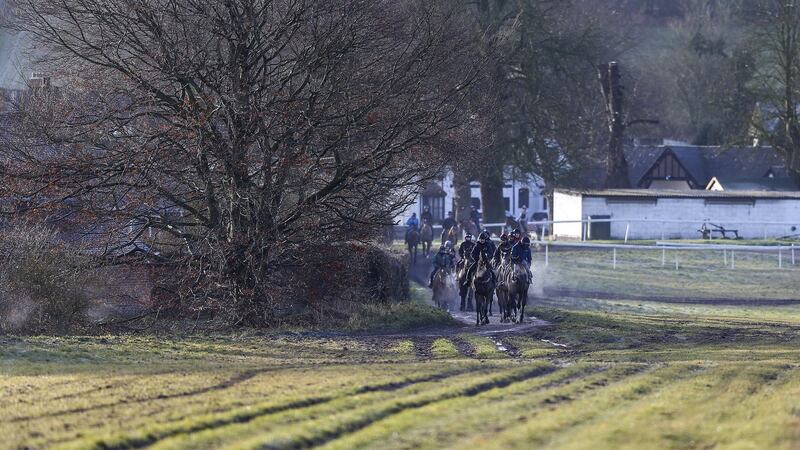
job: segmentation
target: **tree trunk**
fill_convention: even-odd
[[[505,207],[503,191],[504,182],[502,172],[496,171],[490,171],[481,178],[481,200],[483,216],[483,223],[505,223]]]
[[[454,207],[455,220],[460,224],[464,220],[468,220],[470,216],[471,196],[470,180],[465,174],[465,173],[458,169],[453,169],[454,174],[453,181],[455,194],[454,201]]]
[[[609,140],[607,158],[606,188],[631,188],[628,174],[628,167],[624,152],[625,117],[623,111],[623,101],[622,88],[620,82],[621,77],[618,64],[612,63],[600,65],[599,72],[602,89],[605,100],[609,126]]]

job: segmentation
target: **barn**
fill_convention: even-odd
[[[780,238],[795,238],[800,236],[800,192],[762,191],[661,190],[652,189],[626,189],[622,190],[555,190],[553,198],[553,233],[556,238],[585,239],[696,239],[703,237],[701,230],[705,227],[710,238],[738,236],[747,239]]]

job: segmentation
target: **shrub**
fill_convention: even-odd
[[[35,333],[50,332],[63,333],[69,330],[81,320],[89,302],[89,288],[92,284],[89,258],[74,251],[58,241],[55,232],[41,225],[12,225],[0,232],[0,332],[26,332]]]

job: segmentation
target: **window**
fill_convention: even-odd
[[[518,191],[518,208],[526,207],[530,207],[529,202],[530,193],[528,188],[520,188]]]
[[[504,205],[505,211],[510,211],[510,203],[511,205],[510,198],[508,197],[504,197]]]
[[[474,197],[472,198],[471,199],[471,206],[473,206],[477,209],[481,209],[481,202],[480,198],[476,198]]]
[[[548,201],[547,197],[542,197],[542,210],[548,210]]]

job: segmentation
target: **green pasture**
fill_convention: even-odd
[[[551,324],[523,334],[482,337],[465,329],[439,335],[419,334],[330,336],[301,334],[261,335],[254,333],[200,337],[99,336],[95,337],[0,337],[0,431],[3,448],[327,448],[331,449],[494,448],[796,448],[800,443],[800,309],[699,306],[600,300],[570,307],[537,307],[533,313]]]
[[[561,247],[549,247],[549,264],[545,265],[544,247],[534,254],[534,264],[538,291],[561,293],[574,291],[582,297],[607,296],[622,299],[670,299],[683,302],[712,302],[717,300],[722,303],[734,301],[763,304],[778,300],[800,300],[800,246],[796,251],[796,265],[791,265],[791,252],[783,251],[780,263],[777,251],[755,252],[712,250],[662,250],[617,249],[616,268],[612,249],[576,249]]]

